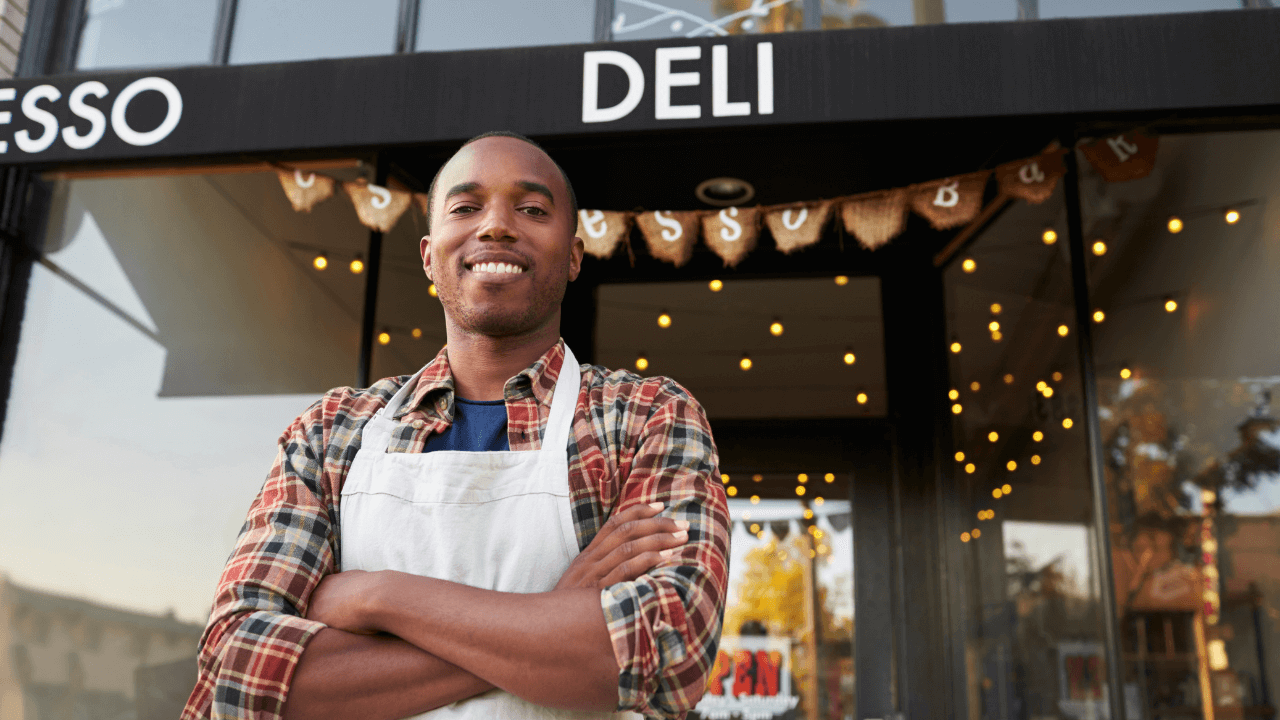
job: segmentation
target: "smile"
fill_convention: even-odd
[[[481,262],[468,266],[469,270],[476,273],[499,274],[523,274],[524,268],[513,264],[497,262]]]

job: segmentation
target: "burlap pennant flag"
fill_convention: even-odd
[[[935,230],[944,230],[966,224],[975,218],[981,209],[983,192],[990,171],[982,171],[916,185],[911,188],[911,206],[914,211],[926,219]]]
[[[316,205],[332,196],[334,192],[335,182],[332,178],[322,175],[294,170],[279,169],[277,172],[283,189],[295,211],[308,212]]]
[[[628,237],[632,222],[632,214],[624,212],[593,210],[580,210],[577,232],[577,237],[583,240],[586,253],[603,260],[612,256],[622,241]]]
[[[904,230],[905,226],[908,192],[906,188],[895,189],[854,196],[843,200],[841,209],[843,222],[846,230],[857,238],[860,245],[869,250],[874,250],[886,244]]]
[[[1056,186],[1058,179],[1065,174],[1065,166],[1062,160],[1064,150],[1056,150],[1033,157],[1004,164],[997,167],[996,174],[1000,193],[1010,197],[1023,199],[1032,204],[1040,204],[1050,197]]]
[[[414,202],[425,219],[429,214],[429,197],[427,193],[413,193],[413,198]]]
[[[764,220],[780,252],[787,254],[817,243],[830,216],[833,201],[823,201],[815,203],[799,204],[769,209],[764,214]]]
[[[704,241],[723,261],[726,267],[734,267],[750,252],[755,248],[759,233],[760,211],[758,207],[744,208],[731,207],[702,215],[702,225]]]
[[[1081,151],[1103,178],[1109,182],[1121,182],[1146,177],[1154,167],[1158,146],[1158,138],[1150,137],[1139,131],[1134,131],[1101,138],[1091,143],[1085,143],[1080,146]]]
[[[412,193],[405,191],[392,189],[364,182],[344,182],[343,187],[350,197],[355,207],[360,222],[368,228],[388,233],[408,208],[412,199]]]
[[[635,220],[641,231],[651,254],[655,257],[679,267],[688,262],[692,255],[693,246],[699,231],[699,214],[695,212],[655,211],[647,211],[637,215]]]

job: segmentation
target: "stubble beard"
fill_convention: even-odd
[[[469,306],[451,293],[440,293],[440,300],[448,318],[456,328],[466,333],[496,338],[506,338],[530,333],[536,330],[552,316],[563,300],[568,280],[567,268],[564,273],[537,288],[531,300],[522,306],[499,307],[487,306],[483,303]]]

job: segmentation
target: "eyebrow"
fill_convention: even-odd
[[[519,187],[529,192],[534,192],[545,196],[554,208],[554,196],[550,188],[544,184],[532,181],[523,180],[516,183]],[[452,197],[461,194],[474,192],[482,186],[476,182],[467,182],[453,186],[446,194],[444,199],[447,200]]]

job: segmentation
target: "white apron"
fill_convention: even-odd
[[[540,451],[387,453],[396,422],[390,419],[414,387],[422,369],[363,428],[360,449],[352,462],[341,495],[340,508],[342,569],[374,571],[388,569],[505,592],[536,593],[552,590],[579,550],[570,509],[567,446],[581,382],[578,364],[568,346],[554,392]],[[544,708],[498,689],[415,717],[461,719],[582,718],[602,715]]]

